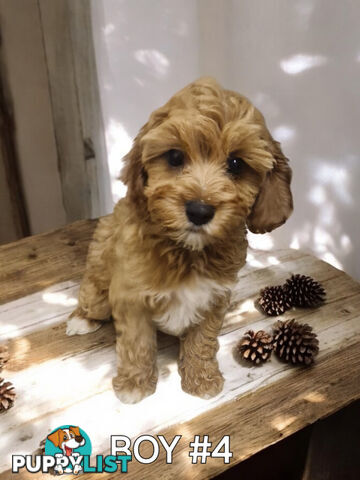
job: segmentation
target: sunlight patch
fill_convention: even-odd
[[[280,64],[281,69],[286,73],[291,75],[295,75],[310,69],[314,67],[323,65],[327,63],[326,57],[319,55],[297,54],[281,61]]]
[[[343,266],[341,262],[330,252],[327,252],[322,255],[320,255],[320,258],[333,266],[338,269],[343,270]]]
[[[109,35],[115,31],[115,25],[112,23],[107,24],[104,28],[103,26],[103,31],[106,36]]]
[[[277,265],[280,264],[280,261],[274,256],[269,256],[267,259],[269,263],[269,264],[273,265]]]
[[[148,67],[158,76],[165,76],[168,72],[170,63],[167,57],[162,53],[157,50],[153,49],[149,50],[150,49],[143,49],[135,51],[134,56],[137,61],[142,64]]]
[[[295,136],[295,130],[293,127],[285,125],[281,125],[277,127],[276,127],[273,132],[274,133],[274,137],[277,141],[282,142],[286,142],[292,140]]]
[[[314,185],[316,186],[312,187],[308,195],[309,200],[315,205],[319,206],[325,203],[326,199],[326,192],[323,186],[321,185]]]
[[[50,304],[55,304],[65,306],[75,306],[78,304],[78,300],[76,298],[72,297],[68,297],[66,294],[58,292],[45,292],[42,296],[43,301]]]
[[[273,248],[274,247],[274,243],[273,239],[269,233],[261,234],[254,234],[250,232],[248,232],[248,239],[250,247],[256,249],[265,250],[269,250]]]
[[[122,125],[122,124],[114,119],[111,119],[105,131],[106,141],[108,152],[108,163],[111,181],[112,198],[115,203],[126,195],[127,188],[119,178],[120,172],[123,164],[122,159],[129,151],[131,148],[133,143],[131,138]]]
[[[289,417],[283,416],[282,416],[275,418],[271,423],[271,424],[276,430],[280,431],[280,432],[293,423],[294,423],[297,418],[296,416],[287,416]]]
[[[304,399],[312,403],[320,403],[324,401],[325,401],[326,397],[322,394],[318,392],[314,391],[315,392],[309,392],[306,396],[305,394]]]
[[[350,181],[349,174],[345,167],[337,165],[330,164],[323,161],[317,165],[313,174],[315,179],[321,184],[327,186],[331,187],[335,196],[343,203],[348,205],[352,203],[352,198],[350,194]],[[313,166],[312,171],[313,173]]]

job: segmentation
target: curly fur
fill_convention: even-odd
[[[223,378],[216,362],[217,339],[228,304],[229,293],[246,258],[246,227],[255,232],[267,232],[283,224],[292,211],[292,198],[290,190],[291,171],[278,143],[273,140],[262,116],[245,97],[222,88],[212,78],[203,78],[187,86],[152,114],[135,139],[132,149],[126,157],[122,177],[128,189],[126,198],[119,201],[111,215],[100,220],[89,250],[85,274],[80,289],[79,306],[69,320],[69,333],[76,333],[80,321],[94,331],[94,320],[106,320],[112,314],[115,326],[118,373],[113,382],[116,393],[124,402],[136,402],[155,391],[157,378],[156,355],[156,328],[180,336],[181,344],[179,366],[183,390],[206,398],[220,393],[223,385]],[[214,218],[201,228],[193,228],[186,216],[184,204],[192,199],[212,204],[216,210]],[[234,178],[227,172],[226,159],[230,154],[242,158],[246,164],[240,177]],[[164,154],[171,149],[179,149],[186,155],[183,168],[169,167]]]

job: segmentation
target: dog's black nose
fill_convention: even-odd
[[[203,225],[207,223],[214,217],[215,209],[213,206],[199,201],[187,201],[186,204],[186,214],[189,220],[194,224],[198,226]]]
[[[75,436],[75,439],[77,443],[81,443],[83,439],[84,438],[80,435],[81,436]]]

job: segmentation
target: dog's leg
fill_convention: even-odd
[[[93,332],[97,330],[101,327],[102,321],[110,319],[111,311],[108,299],[108,290],[102,290],[92,281],[88,277],[85,273],[85,275],[81,285],[79,296],[79,307],[70,315],[67,323],[66,334],[70,336],[75,335],[81,335]]]
[[[112,311],[116,334],[116,348],[118,367],[117,376],[113,378],[113,387],[116,394],[121,401],[125,403],[136,403],[155,392],[157,382],[158,374],[156,362],[157,346],[156,337],[156,329],[152,322],[149,314],[143,306],[126,302],[116,302],[113,306]]]
[[[111,311],[108,298],[109,279],[109,275],[105,253],[109,246],[113,229],[113,215],[111,215],[100,219],[94,233],[93,239],[89,247],[86,265],[86,270],[80,287],[78,308],[69,316],[66,331],[67,335],[80,335],[96,331],[101,325],[100,321],[110,319]]]
[[[221,298],[216,304],[211,311],[206,313],[201,323],[190,328],[180,340],[179,372],[181,377],[181,384],[184,391],[190,394],[198,396],[207,399],[215,396],[221,392],[223,388],[224,380],[219,368],[216,356],[218,349],[218,335],[220,331],[228,302],[228,298]]]

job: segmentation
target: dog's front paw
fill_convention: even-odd
[[[63,475],[64,474],[64,470],[61,464],[56,464],[54,468],[55,473],[59,475]],[[62,458],[63,456],[63,454],[56,453],[55,456],[57,458]]]
[[[82,469],[81,465],[75,465],[73,469],[73,473],[76,475],[80,473],[82,470]]]
[[[78,335],[83,335],[89,333],[95,332],[97,330],[101,327],[101,322],[80,317],[75,315],[67,320],[66,334],[69,336]]]
[[[206,399],[212,398],[217,395],[222,391],[224,383],[224,379],[220,371],[216,360],[207,360],[195,361],[189,362],[184,362],[179,368],[179,372],[181,376],[181,385],[183,390],[187,393]]]
[[[156,372],[148,377],[143,377],[139,375],[134,376],[129,378],[122,375],[121,374],[113,378],[112,382],[114,391],[119,400],[127,404],[132,404],[136,403],[140,401],[146,397],[153,394],[156,389],[157,379],[158,377]]]

